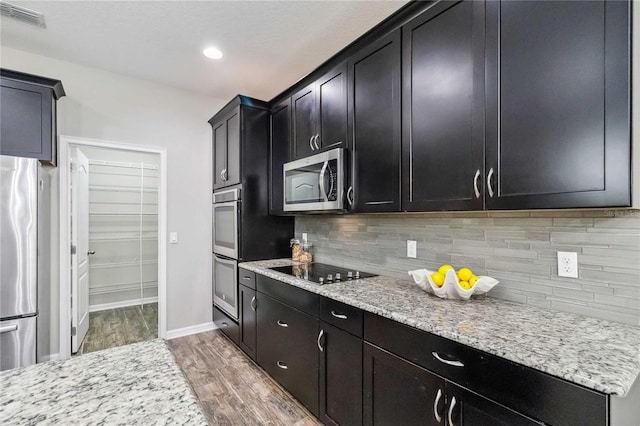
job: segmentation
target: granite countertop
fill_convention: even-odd
[[[54,361],[6,371],[0,372],[0,424],[23,425],[42,425],[119,424],[126,425],[143,424],[166,425],[208,425],[207,420],[194,394],[162,338],[92,353],[62,361]]]
[[[547,310],[487,297],[462,301],[441,299],[426,293],[411,281],[381,276],[353,281],[321,285],[271,270],[270,267],[292,264],[290,258],[241,263],[241,267],[393,320],[438,335],[603,393],[622,396],[627,394],[640,372],[640,327],[561,312]]]

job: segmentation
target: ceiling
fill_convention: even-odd
[[[46,29],[2,17],[0,37],[2,45],[38,54],[136,77],[227,100],[239,93],[268,101],[293,84],[358,37],[404,5],[406,1],[187,1],[31,1],[9,0],[13,4],[44,13]],[[210,45],[216,45],[225,56],[217,61],[205,58],[201,50]]]

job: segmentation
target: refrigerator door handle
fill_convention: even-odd
[[[18,326],[17,324],[13,324],[8,326],[2,327],[0,327],[0,334],[17,331],[18,330]]]

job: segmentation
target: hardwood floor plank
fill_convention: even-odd
[[[232,343],[218,330],[206,332],[174,339],[167,342],[178,364],[190,383],[212,425],[229,425],[316,426],[321,424],[316,418]]]

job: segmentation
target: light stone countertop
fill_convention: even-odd
[[[353,281],[322,285],[271,270],[270,267],[292,264],[290,258],[240,263],[243,268],[393,320],[452,340],[606,394],[625,396],[640,373],[640,327],[567,313],[548,310],[487,297],[464,301],[440,299],[423,291],[407,276],[406,280],[381,276]]]
[[[208,425],[207,420],[192,390],[163,340],[155,339],[148,341],[87,354],[62,361],[53,361],[1,372],[0,377],[0,425],[76,425],[99,424],[138,425]]]

